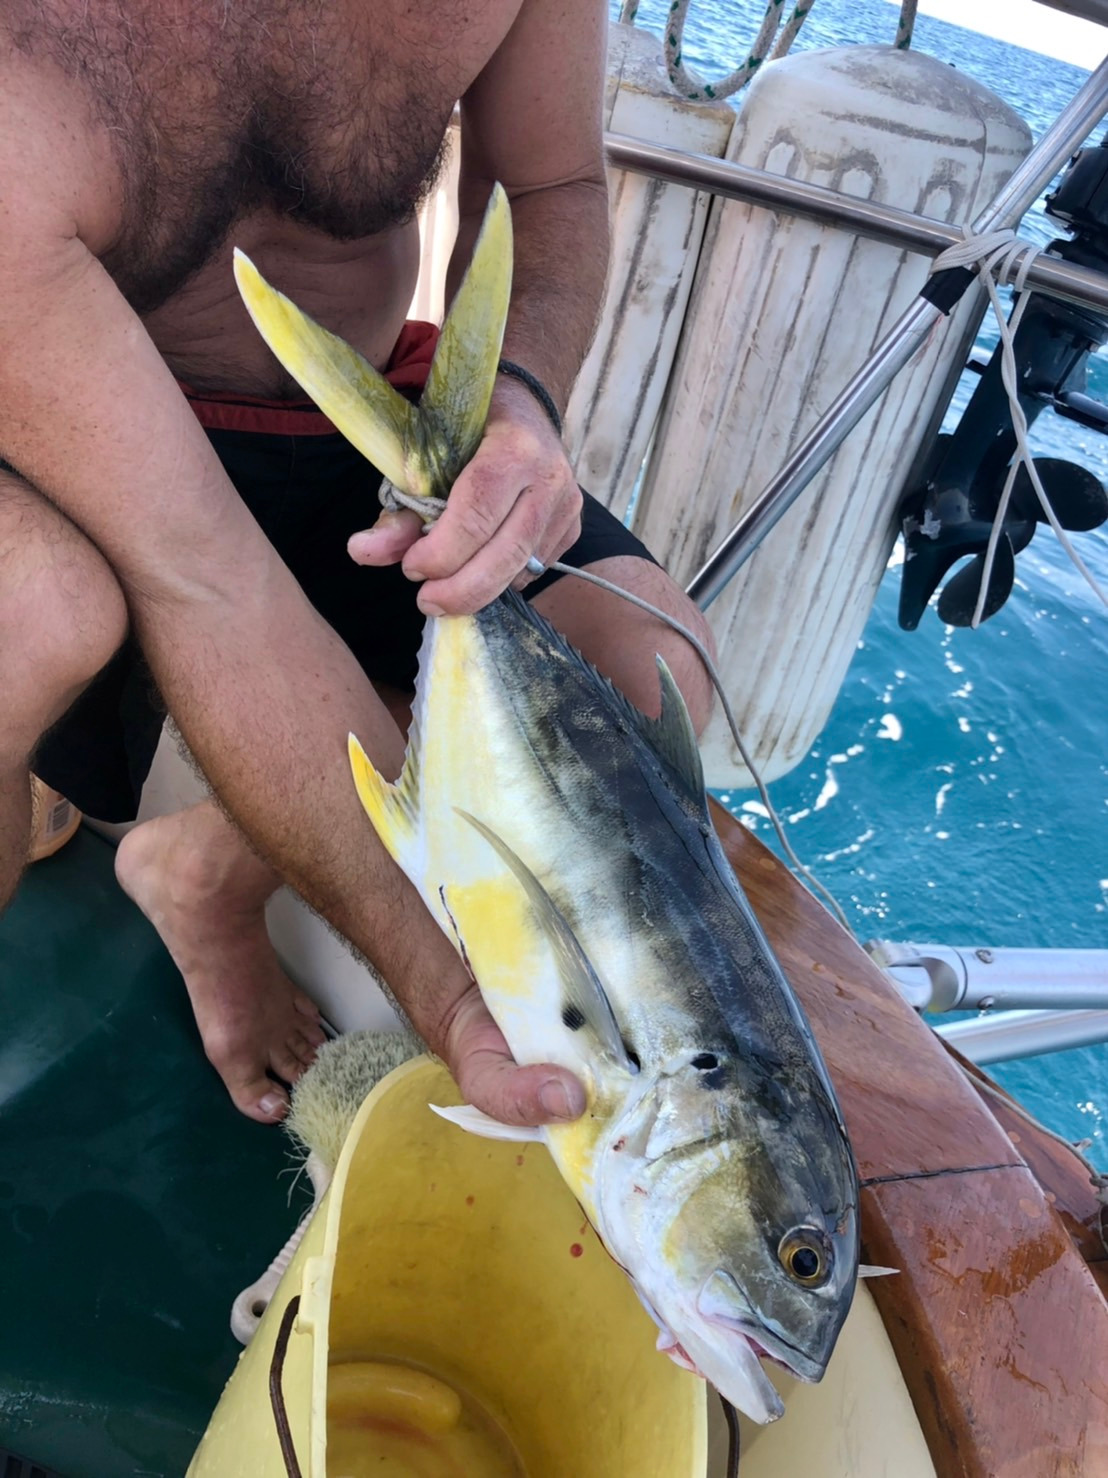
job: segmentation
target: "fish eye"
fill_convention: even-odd
[[[814,1288],[824,1285],[830,1274],[830,1257],[825,1238],[816,1228],[798,1227],[785,1234],[778,1247],[778,1257],[786,1272],[804,1287]]]

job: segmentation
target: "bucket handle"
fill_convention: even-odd
[[[278,1439],[288,1478],[304,1478],[296,1453],[284,1399],[282,1380],[284,1364],[293,1327],[300,1305],[300,1295],[296,1294],[289,1302],[284,1312],[275,1343],[269,1374],[269,1393]]]

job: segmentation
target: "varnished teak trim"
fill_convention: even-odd
[[[817,1035],[839,1095],[862,1177],[862,1222],[865,1260],[901,1270],[871,1284],[939,1475],[952,1478],[1108,1478],[1108,1306],[1086,1261],[1104,1253],[1094,1228],[1095,1206],[1061,1145],[1049,1152],[1023,1121],[1001,1124],[962,1068],[861,949],[758,840],[718,806],[715,822],[733,865]],[[1054,1187],[1052,1203],[1036,1175]]]

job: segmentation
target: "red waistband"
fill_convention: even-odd
[[[184,382],[179,382],[200,424],[207,429],[242,431],[288,436],[332,435],[337,429],[309,399],[275,399],[235,393],[197,390]],[[385,378],[398,390],[421,390],[425,383],[439,335],[438,326],[427,322],[409,321],[404,324],[384,373]]]

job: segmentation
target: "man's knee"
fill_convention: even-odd
[[[7,472],[0,472],[0,679],[5,695],[4,708],[15,730],[45,728],[54,722],[111,658],[126,636],[127,614],[122,589],[105,560],[85,536],[37,494]]]

